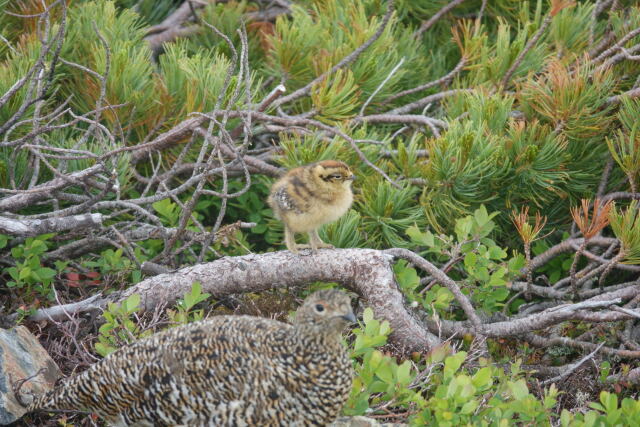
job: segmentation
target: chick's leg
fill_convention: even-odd
[[[321,240],[316,229],[308,233],[309,237],[309,241],[311,248],[313,252],[317,251],[318,248],[334,248],[334,246],[326,243]]]
[[[288,226],[285,225],[285,243],[289,251],[296,254],[298,253],[298,248],[295,242],[295,237],[294,233],[290,230]]]

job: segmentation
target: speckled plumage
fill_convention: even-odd
[[[118,426],[321,426],[331,422],[338,416],[350,392],[353,372],[350,359],[341,341],[341,330],[354,319],[349,299],[344,293],[332,289],[311,294],[298,311],[293,325],[262,318],[247,316],[221,316],[164,331],[120,349],[76,376],[70,378],[47,394],[36,399],[29,407],[30,411],[41,409],[66,409],[96,412],[107,421]]]
[[[313,251],[325,247],[332,247],[321,240],[317,233],[317,229],[322,225],[336,220],[347,212],[353,200],[351,185],[354,178],[353,174],[345,163],[334,160],[326,160],[295,168],[289,171],[281,178],[273,184],[268,201],[275,214],[285,224],[285,242],[289,251],[296,252],[300,249],[310,247]],[[299,245],[295,243],[294,233],[309,233],[309,245]]]

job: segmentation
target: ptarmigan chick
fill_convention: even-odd
[[[323,242],[318,235],[317,229],[322,225],[336,220],[347,212],[353,201],[353,196],[351,185],[355,177],[346,164],[342,162],[333,160],[326,160],[293,169],[273,184],[268,201],[278,219],[283,221],[285,228],[285,242],[288,249],[292,252],[297,253],[299,249],[310,248],[315,252],[319,248],[332,248],[333,246]],[[295,245],[295,233],[309,233],[309,245]]]
[[[35,399],[28,411],[52,409],[83,410],[97,413],[114,426],[317,426],[329,424],[338,416],[350,392],[353,374],[351,361],[341,341],[341,331],[355,320],[348,295],[336,290],[322,290],[309,296],[298,311],[293,325],[269,319],[247,316],[219,316],[161,332],[116,351],[78,375],[70,378],[50,392]]]

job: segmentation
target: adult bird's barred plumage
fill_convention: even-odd
[[[318,426],[328,424],[338,416],[350,392],[353,374],[351,361],[341,341],[341,333],[347,324],[355,321],[348,295],[336,290],[323,290],[310,295],[298,310],[293,325],[269,319],[247,316],[219,316],[161,332],[116,351],[78,375],[68,379],[48,393],[36,399],[29,407],[28,411],[54,409],[83,410],[97,413],[114,426]]]

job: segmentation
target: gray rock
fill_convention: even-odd
[[[0,329],[0,425],[6,425],[17,420],[25,413],[25,408],[15,399],[12,383],[34,375],[42,368],[43,372],[25,383],[20,390],[22,395],[28,400],[30,394],[38,395],[52,388],[56,380],[61,374],[57,366],[35,337],[22,325],[12,329]]]

